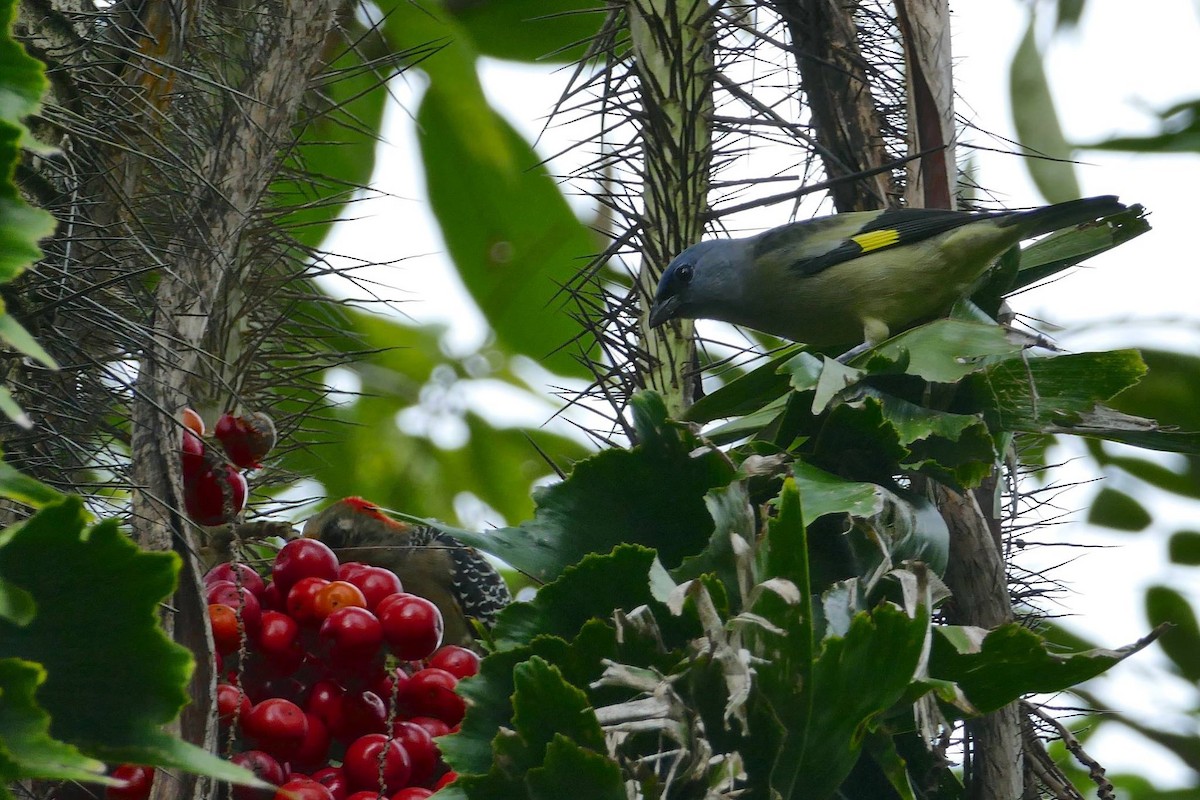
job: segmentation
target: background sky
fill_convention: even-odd
[[[1147,345],[1200,352],[1200,273],[1196,255],[1198,158],[1182,156],[1132,156],[1080,151],[1077,171],[1084,194],[1115,194],[1149,208],[1154,231],[1095,259],[1063,279],[1025,294],[1013,304],[1017,311],[1064,326],[1057,341],[1070,351]],[[1154,111],[1200,96],[1200,24],[1195,3],[1183,0],[1133,4],[1119,0],[1090,0],[1080,28],[1053,36],[1050,7],[1039,18],[1049,77],[1067,139],[1084,144],[1118,134],[1144,134],[1158,129]],[[452,326],[444,343],[449,352],[469,352],[484,340],[487,328],[447,262],[435,219],[427,211],[410,113],[424,89],[420,75],[411,71],[394,82],[397,102],[390,110],[374,183],[380,195],[357,206],[358,218],[337,228],[327,249],[359,260],[404,262],[370,278],[391,285],[404,313],[419,322],[442,321]],[[1058,506],[1073,513],[1068,524],[1047,529],[1038,540],[1105,545],[1099,550],[1036,549],[1021,558],[1030,569],[1062,564],[1054,574],[1072,590],[1053,611],[1070,615],[1064,623],[1105,646],[1118,647],[1141,637],[1148,629],[1141,607],[1145,587],[1161,581],[1180,588],[1197,582],[1195,572],[1166,562],[1166,536],[1116,534],[1084,525],[1082,508],[1096,488],[1087,485],[1058,497]],[[1012,0],[958,1],[952,7],[957,111],[997,139],[973,131],[967,141],[1001,150],[1014,135],[1009,112],[1008,66],[1027,25],[1030,5]],[[489,61],[483,75],[485,90],[508,119],[531,139],[540,137],[539,153],[557,153],[581,135],[573,126],[542,128],[570,72]],[[1178,710],[1195,705],[1195,688],[1160,671],[1165,660],[1153,649],[1121,665],[1092,685],[1111,706],[1140,714],[1147,723],[1181,731],[1194,724]],[[1115,728],[1094,739],[1088,750],[1110,769],[1143,772],[1163,785],[1182,785],[1190,773],[1162,751]],[[978,182],[1005,205],[1019,207],[1042,203],[1019,157],[978,149],[972,154]],[[549,406],[495,387],[480,386],[468,400],[482,412],[536,425],[546,420]],[[1152,492],[1149,501],[1160,533],[1198,526],[1195,507]],[[1078,462],[1055,474],[1060,482],[1098,479],[1090,462]],[[568,158],[550,164],[552,174],[565,174],[572,165]],[[1056,455],[1069,460],[1083,451],[1072,444]],[[763,211],[762,228],[784,221]],[[455,444],[454,430],[439,431],[445,444]],[[1124,486],[1121,475],[1105,476],[1117,488]]]

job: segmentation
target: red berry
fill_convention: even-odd
[[[418,660],[430,656],[440,645],[443,631],[443,620],[440,612],[432,602],[410,594],[390,595],[382,601],[376,609],[383,631],[383,635],[393,653],[399,658],[405,660]]]
[[[154,774],[154,768],[145,766],[124,764],[115,768],[109,776],[121,782],[120,784],[106,787],[105,793],[107,800],[146,800],[150,793],[153,784]]]
[[[340,767],[326,767],[312,773],[311,778],[327,787],[330,791],[334,800],[346,800],[349,791],[343,771]]]
[[[452,727],[461,721],[465,713],[465,700],[454,691],[458,680],[447,671],[436,668],[426,668],[413,674],[409,681],[405,684],[401,701],[411,716],[428,716],[443,720],[447,725]]]
[[[386,794],[391,794],[408,784],[411,772],[411,763],[407,753],[399,742],[381,733],[373,733],[359,737],[347,747],[343,763],[343,769],[350,787],[359,790],[381,790]],[[382,756],[382,777],[381,772],[381,752]]]
[[[270,610],[284,612],[286,611],[286,595],[282,594],[277,584],[272,581],[266,584],[265,588],[259,596],[260,605],[263,610]]]
[[[285,782],[284,767],[272,756],[260,750],[251,750],[234,754],[230,759],[233,763],[243,767],[254,773],[256,777],[270,784],[274,787]],[[231,789],[234,800],[270,800],[275,793],[275,789],[260,789],[246,786],[236,785]]]
[[[447,771],[434,785],[433,790],[435,793],[439,790],[457,779],[457,773],[453,771]]]
[[[260,460],[267,455],[276,443],[276,432],[273,422],[269,416],[260,412],[252,412],[239,417],[228,413],[221,416],[214,428],[213,434],[221,443],[230,461],[243,469],[255,469],[261,466]]]
[[[323,620],[335,611],[342,608],[351,607],[367,608],[367,602],[363,592],[352,583],[339,580],[335,580],[322,587],[314,599],[314,607],[319,617]]]
[[[420,726],[430,733],[431,737],[436,738],[450,733],[451,727],[441,719],[423,716],[413,716],[408,721]]]
[[[303,711],[293,702],[279,698],[268,698],[253,706],[244,721],[244,730],[247,736],[257,742],[262,750],[283,760],[290,758],[302,746],[307,734],[307,719]]]
[[[419,725],[409,721],[395,721],[392,726],[393,737],[403,745],[410,758],[412,770],[410,780],[414,784],[425,784],[432,777],[440,756],[439,751],[429,731]]]
[[[197,436],[203,436],[205,432],[205,426],[202,418],[197,412],[190,408],[184,408],[181,413],[181,419],[183,426],[191,431]]]
[[[291,763],[302,768],[318,768],[327,764],[331,742],[331,735],[326,725],[318,715],[311,713],[306,713],[307,726],[305,739],[291,759]]]
[[[360,790],[352,793],[347,796],[346,800],[383,800],[378,790]]]
[[[316,577],[304,577],[292,586],[288,593],[286,604],[288,614],[301,625],[316,626],[322,622],[316,609],[315,602],[317,593],[329,583],[327,579]]]
[[[192,481],[185,480],[184,491],[185,508],[190,518],[199,525],[214,526],[230,522],[244,509],[248,490],[246,479],[234,466],[228,464],[210,468],[206,467],[199,472]],[[184,436],[191,435],[189,431]]]
[[[181,471],[185,486],[194,483],[207,468],[205,453],[206,449],[202,439],[190,430],[184,430],[181,435]]]
[[[342,701],[343,718],[340,729],[334,730],[334,735],[343,741],[348,742],[367,734],[382,733],[387,730],[387,708],[383,701],[375,693],[368,691],[346,693]]]
[[[345,729],[344,689],[331,680],[321,680],[313,684],[305,704],[305,710],[321,718],[328,728],[336,737]]]
[[[328,546],[316,539],[300,538],[288,541],[277,554],[272,569],[273,580],[279,587],[280,593],[285,593],[303,577],[318,577],[329,581],[336,580],[338,565],[337,557]]]
[[[243,588],[260,598],[265,589],[265,583],[262,577],[249,565],[242,563],[235,565],[230,562],[224,562],[211,569],[204,577],[204,582],[206,587],[216,581],[227,580],[236,585],[239,574]]]
[[[257,638],[257,645],[272,668],[280,674],[289,674],[299,667],[303,660],[304,655],[299,636],[300,631],[297,622],[286,614],[274,611],[264,611],[262,616]]]
[[[309,778],[293,778],[279,787],[274,796],[274,800],[334,800],[330,790],[324,785]]]
[[[360,589],[365,599],[365,607],[374,612],[381,600],[390,595],[404,592],[401,582],[394,572],[386,568],[374,566],[368,566],[354,572],[351,576],[345,579]]]
[[[245,587],[240,590],[230,581],[217,580],[209,585],[206,592],[206,597],[209,604],[224,604],[239,612],[246,630],[252,635],[257,633],[261,626],[261,608],[257,597]]]
[[[225,683],[218,683],[216,692],[219,721],[224,725],[229,725],[233,723],[235,713],[240,723],[244,721],[252,706],[249,697],[236,686]]]
[[[478,674],[480,662],[480,657],[471,650],[455,645],[445,645],[436,651],[429,660],[428,666],[445,670],[460,679]]]
[[[221,604],[210,604],[208,608],[210,625],[216,650],[220,654],[229,654],[237,652],[240,648],[241,636],[236,611],[227,605]]]
[[[410,675],[401,667],[397,667],[391,671],[385,672],[375,678],[370,685],[370,689],[382,699],[386,705],[391,704],[394,690],[397,697],[402,693],[404,684],[408,681]],[[400,683],[400,689],[396,688],[396,683]]]
[[[379,652],[382,645],[382,627],[378,619],[364,608],[351,606],[338,609],[330,614],[321,625],[319,633],[323,653],[327,653],[330,663],[336,666],[352,666],[365,664]]]
[[[344,562],[339,565],[337,576],[338,580],[353,582],[352,577],[363,570],[369,568],[369,565],[359,562]]]
[[[403,789],[393,795],[389,800],[424,800],[432,796],[432,790],[415,786],[411,786]]]

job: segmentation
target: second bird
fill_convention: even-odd
[[[1102,219],[1127,209],[1115,196],[1102,196],[1065,202],[1026,211],[973,212],[926,209],[903,209],[839,214],[788,224],[749,238],[705,241],[686,249],[669,264],[658,286],[648,321],[653,328],[679,317],[713,319],[741,325],[780,337],[817,346],[874,344],[908,327],[945,313],[958,300],[964,297],[998,257],[1022,240]]]

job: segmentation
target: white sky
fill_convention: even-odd
[[[1149,207],[1154,231],[1091,262],[1066,279],[1024,295],[1015,304],[1017,310],[1066,326],[1088,324],[1089,330],[1059,335],[1061,345],[1076,350],[1152,345],[1196,351],[1200,342],[1200,285],[1194,238],[1199,156],[1140,157],[1086,152],[1077,171],[1084,194],[1114,194]],[[1195,5],[1187,0],[1130,3],[1122,0],[1090,0],[1079,32],[1056,37],[1049,46],[1048,71],[1064,129],[1071,141],[1095,141],[1116,133],[1149,133],[1157,127],[1151,111],[1200,96],[1200,26]],[[486,328],[442,254],[444,246],[424,199],[409,112],[416,107],[423,79],[411,72],[395,86],[403,107],[392,109],[375,179],[377,188],[392,195],[358,205],[359,220],[339,228],[327,249],[376,262],[412,256],[384,279],[409,291],[404,309],[416,321],[448,321],[455,326],[445,344],[453,352],[469,351],[482,341]],[[1196,585],[1197,572],[1165,563],[1165,536],[1111,534],[1078,523],[1052,529],[1040,538],[1111,545],[1112,549],[1089,552],[1056,574],[1078,592],[1064,600],[1070,626],[1110,648],[1132,642],[1148,630],[1141,607],[1144,587],[1161,581],[1176,586]],[[1007,68],[1026,25],[1028,4],[1011,0],[960,0],[953,4],[958,110],[986,130],[1012,139],[1007,88]],[[1197,723],[1176,712],[1195,705],[1195,689],[1156,670],[1165,660],[1152,651],[1125,663],[1094,685],[1116,709],[1141,712],[1145,722],[1192,731]],[[540,135],[543,119],[561,90],[564,74],[549,69],[491,62],[483,72],[484,86],[496,106],[530,138]],[[1102,734],[1088,750],[1111,770],[1141,772],[1166,785],[1180,785],[1190,774],[1161,750],[1113,730]],[[981,151],[976,156],[978,181],[1011,207],[1042,203],[1019,158]],[[471,398],[476,408],[504,408],[524,423],[539,424],[547,418],[547,406],[491,383]],[[1153,508],[1161,532],[1196,526],[1195,507],[1162,496]],[[558,152],[569,138],[570,129],[551,129],[543,138],[541,153]],[[1079,554],[1051,548],[1034,552],[1025,565],[1064,560]],[[1090,488],[1059,498],[1063,508],[1080,509],[1090,495]],[[1061,480],[1085,480],[1095,477],[1085,462],[1059,476]],[[1161,321],[1133,329],[1102,324],[1124,318]],[[1129,485],[1119,476],[1112,476],[1112,486]],[[1044,13],[1044,32],[1049,33],[1050,13]]]

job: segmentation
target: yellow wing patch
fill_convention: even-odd
[[[887,247],[896,244],[900,238],[900,232],[895,229],[882,229],[849,237],[852,241],[859,245],[864,253]]]

